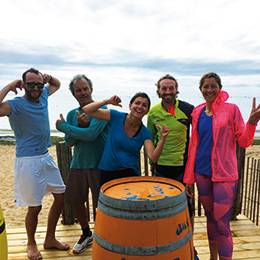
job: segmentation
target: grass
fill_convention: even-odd
[[[15,145],[14,137],[12,136],[7,136],[1,137],[0,135],[0,145]],[[54,145],[55,145],[57,141],[64,141],[64,137],[55,136],[51,136],[51,144]]]
[[[14,137],[12,136],[7,136],[1,137],[0,135],[0,145],[15,145]],[[51,144],[54,145],[55,145],[57,141],[64,141],[64,137],[55,136],[51,136]],[[260,145],[260,138],[255,138],[252,144],[253,145]],[[14,141],[9,141],[12,140]]]
[[[260,138],[255,138],[252,145],[260,145]]]

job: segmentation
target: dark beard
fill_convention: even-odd
[[[25,92],[27,96],[31,99],[36,100],[39,98],[42,93],[41,91],[37,97],[31,95],[31,92],[25,88]]]

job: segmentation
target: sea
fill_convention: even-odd
[[[157,95],[155,83],[159,78],[167,73],[171,74],[177,79],[179,86],[179,93],[178,98],[196,106],[204,102],[204,100],[199,89],[199,81],[201,77],[207,71],[192,76],[181,73],[172,73],[169,71],[164,72],[160,70],[146,68],[126,67],[104,66],[59,66],[61,67],[45,65],[40,69],[43,73],[47,73],[58,78],[61,83],[61,88],[49,98],[49,117],[50,121],[51,135],[60,136],[65,136],[56,129],[55,123],[62,113],[65,119],[67,114],[71,110],[79,105],[69,90],[69,83],[73,76],[79,73],[83,73],[89,77],[93,83],[93,91],[92,95],[94,100],[101,100],[106,99],[114,95],[118,95],[122,101],[122,108],[109,105],[109,108],[127,112],[129,111],[129,102],[132,96],[138,92],[145,92],[150,96],[152,106],[160,102],[160,100]],[[252,107],[252,103],[253,97],[256,97],[256,103],[260,105],[260,75],[236,75],[235,71],[233,75],[222,74],[210,67],[209,71],[214,70],[220,75],[222,81],[223,89],[229,93],[229,97],[228,102],[237,104],[245,121],[248,120]],[[23,66],[16,66],[0,77],[0,86],[4,86],[16,78],[21,78],[21,73],[29,67],[25,65]],[[0,117],[0,137],[2,137],[13,134],[7,117]],[[6,96],[4,100],[12,99],[16,96],[12,91]],[[259,123],[255,136],[260,138],[260,125]],[[18,90],[17,96],[22,96],[25,92]],[[146,124],[146,118],[145,116],[142,123]]]

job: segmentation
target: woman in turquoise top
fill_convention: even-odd
[[[162,137],[156,148],[154,147],[151,134],[148,128],[145,127],[142,122],[142,118],[148,113],[150,106],[150,99],[146,93],[138,92],[131,100],[129,106],[130,112],[129,114],[120,112],[115,110],[105,109],[100,109],[102,106],[110,104],[122,107],[120,98],[115,95],[108,99],[91,103],[83,107],[83,111],[95,118],[102,120],[109,121],[110,123],[110,128],[107,140],[101,161],[100,162],[99,167],[101,170],[101,185],[110,180],[122,177],[136,176],[140,175],[138,165],[138,157],[142,146],[144,145],[147,156],[151,161],[156,162],[160,156],[166,138],[169,132],[169,128],[165,125],[161,126],[156,126],[161,130]]]

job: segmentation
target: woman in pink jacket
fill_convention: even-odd
[[[217,260],[219,255],[219,260],[228,259],[232,259],[233,245],[229,222],[232,206],[236,190],[238,177],[236,153],[236,141],[238,141],[239,145],[245,148],[252,144],[257,123],[260,117],[260,104],[256,109],[255,98],[253,98],[253,104],[251,113],[248,122],[245,124],[239,109],[235,104],[225,102],[229,96],[227,92],[221,90],[222,86],[220,77],[215,72],[209,72],[202,76],[199,87],[202,94],[206,102],[196,107],[191,115],[192,117],[192,130],[189,148],[188,160],[185,172],[184,181],[186,184],[186,192],[188,196],[193,197],[194,193],[192,184],[196,182],[201,201],[206,213],[207,221],[207,229],[211,260]]]

